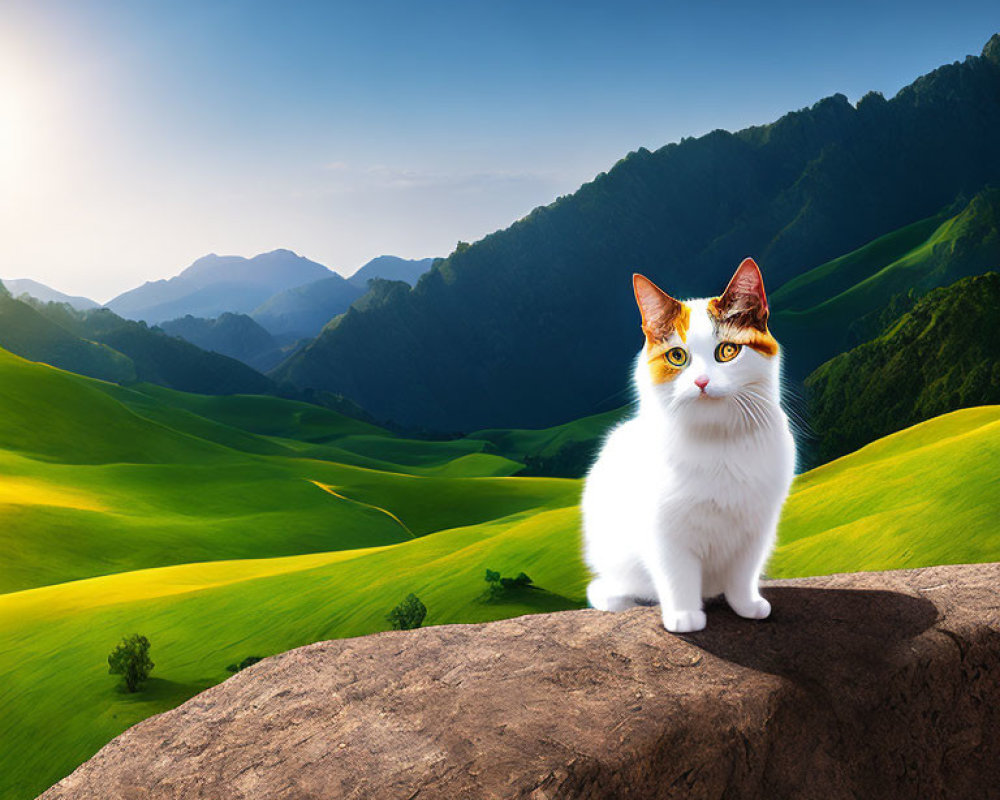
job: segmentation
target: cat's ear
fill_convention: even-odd
[[[738,267],[722,295],[711,304],[722,322],[738,327],[751,327],[763,332],[767,331],[769,308],[760,269],[752,258],[745,258]]]
[[[675,328],[684,310],[684,305],[664,292],[644,275],[633,274],[633,286],[636,300],[642,316],[642,329],[650,341],[666,339]]]

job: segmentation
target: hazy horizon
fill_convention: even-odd
[[[320,264],[338,273],[348,279],[372,261],[385,256],[392,256],[396,254],[381,253],[356,266],[346,270],[337,270],[332,267],[291,248],[283,247],[257,253],[244,254],[238,253],[221,253],[213,252],[205,253],[196,258],[192,262],[177,269],[175,273],[146,279],[136,285],[131,285],[120,291],[106,297],[98,298],[86,294],[71,292],[65,292],[57,286],[52,286],[31,276],[19,275],[0,275],[0,281],[34,281],[55,290],[71,296],[81,296],[104,305],[120,295],[146,283],[169,279],[177,276],[202,258],[213,256],[222,258],[235,257],[242,257],[248,259],[277,250],[288,250],[299,256]],[[425,256],[405,260],[414,260],[419,261],[440,256]]]
[[[61,0],[13,0],[0,13],[0,277],[33,279],[66,293],[103,301],[147,281],[172,277],[207,252],[247,256],[284,247],[347,275],[380,253],[412,258],[448,255],[458,240],[473,241],[576,189],[638,146],[655,149],[683,137],[764,123],[840,91],[853,102],[872,89],[890,96],[921,74],[979,51],[1000,24],[990,3],[900,3],[876,9],[855,2],[822,9],[775,2],[765,11],[720,2],[692,8],[679,4],[511,3],[496,7],[438,2],[413,6],[398,2],[351,4],[179,3],[156,7],[112,0],[72,3]]]

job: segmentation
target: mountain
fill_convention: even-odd
[[[73,372],[123,384],[149,382],[187,391],[215,394],[251,393],[274,393],[278,388],[271,380],[241,362],[218,353],[207,352],[192,344],[141,323],[123,319],[106,308],[78,311],[65,304],[15,300],[9,297],[0,297],[0,346],[23,357],[53,365]]]
[[[213,319],[225,312],[248,313],[276,293],[329,276],[330,270],[288,250],[280,249],[250,258],[210,254],[199,259],[173,279],[150,282],[120,295],[106,305],[119,316],[152,324],[189,315]]]
[[[770,326],[780,340],[793,345],[786,348],[784,366],[798,376],[806,373],[842,351],[881,333],[885,322],[900,316],[902,299],[916,297],[936,287],[947,285],[958,279],[1000,267],[1000,189],[988,188],[967,202],[958,202],[943,212],[883,236],[861,248],[800,275],[769,296],[773,314]]]
[[[135,366],[129,358],[106,345],[71,333],[39,312],[38,308],[0,292],[0,346],[22,357],[103,380],[126,383],[138,380]]]
[[[373,280],[402,281],[412,286],[420,275],[430,269],[435,259],[409,260],[387,255],[375,258],[363,266],[347,280],[336,273],[317,281],[280,292],[256,308],[251,315],[255,320],[274,335],[294,339],[313,338],[335,317],[345,312],[353,302],[369,291],[369,282]]]
[[[262,371],[271,368],[281,361],[286,354],[272,335],[249,316],[227,312],[215,319],[196,318],[189,315],[181,318],[160,323],[157,327],[171,336],[181,338],[205,350],[229,356]]]
[[[840,94],[771,123],[734,133],[719,131],[650,151],[641,148],[575,192],[435,264],[410,292],[396,292],[362,310],[352,309],[326,327],[317,339],[278,368],[274,375],[298,385],[342,393],[381,419],[442,430],[472,430],[485,427],[542,427],[617,407],[626,397],[630,361],[642,343],[629,279],[633,270],[645,273],[680,297],[719,293],[743,256],[756,256],[771,291],[809,270],[895,230],[935,215],[962,196],[971,197],[1000,175],[1000,35],[979,56],[939,68],[899,91],[891,100],[871,92],[853,106]],[[793,351],[812,346],[810,341],[785,341],[791,364]]]
[[[275,295],[254,309],[251,315],[254,320],[274,335],[296,339],[316,336],[331,319],[347,310],[353,302],[367,291],[367,286],[360,288],[338,274],[333,274],[317,281],[285,290]]]
[[[100,307],[98,303],[85,297],[67,295],[31,279],[3,279],[2,283],[15,298],[25,294],[44,302],[61,302],[66,303],[79,310],[86,310]]]
[[[436,258],[414,259],[404,259],[389,255],[382,255],[370,261],[358,269],[348,280],[354,285],[362,289],[367,289],[369,280],[376,278],[405,282],[412,286],[416,283],[418,278],[432,267]]]
[[[816,455],[819,461],[830,460],[898,430],[960,408],[1000,403],[1000,274],[995,272],[960,280],[949,287],[935,289],[915,303],[911,310],[888,324],[880,336],[837,356],[817,369],[805,382],[809,393],[812,428],[817,432]]]

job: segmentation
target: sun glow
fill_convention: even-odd
[[[35,129],[35,122],[37,115],[36,105],[29,84],[24,75],[7,64],[0,63],[0,180],[10,188],[10,183],[25,177],[33,139],[38,133]]]

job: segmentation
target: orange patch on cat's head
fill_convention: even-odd
[[[655,385],[674,379],[682,369],[667,362],[664,354],[676,344],[669,341],[675,333],[682,343],[686,341],[690,323],[691,311],[689,307],[664,292],[644,275],[633,274],[633,286],[636,299],[642,318],[641,326],[647,341],[647,357],[652,379]]]
[[[741,262],[722,295],[708,301],[707,309],[715,322],[718,339],[748,346],[764,355],[772,356],[778,353],[778,345],[768,328],[769,309],[760,269],[752,258],[746,258]]]

